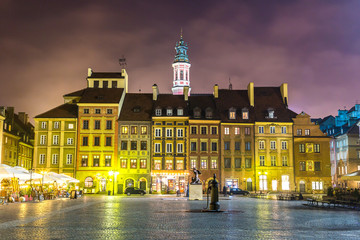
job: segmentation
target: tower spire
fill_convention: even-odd
[[[185,86],[189,87],[189,91],[188,93],[190,96],[190,69],[191,65],[189,62],[188,54],[187,53],[188,47],[186,42],[184,42],[183,37],[183,32],[181,27],[180,38],[180,40],[176,43],[175,48],[176,52],[174,60],[172,65],[173,69],[173,84],[172,91],[174,95],[182,95],[184,92],[184,88]]]

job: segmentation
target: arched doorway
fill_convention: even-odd
[[[305,193],[306,192],[305,181],[301,180],[299,183],[299,189],[301,193]]]
[[[125,180],[125,188],[132,187],[134,187],[134,180],[130,178],[129,178]]]
[[[260,175],[259,178],[259,190],[262,191],[267,191],[268,187],[267,186],[267,176],[265,175]]]
[[[252,180],[253,179],[249,178],[247,180],[247,189],[246,190],[248,191],[252,191]]]
[[[139,188],[146,191],[147,182],[145,178],[141,178],[139,181]]]
[[[101,178],[100,181],[100,191],[102,192],[106,192],[106,184],[107,182],[105,178]]]
[[[93,179],[92,177],[86,177],[84,182],[85,184],[85,188],[92,188],[94,186]]]

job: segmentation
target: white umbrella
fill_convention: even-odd
[[[72,183],[76,183],[80,182],[80,181],[67,175],[63,174],[58,174],[65,178],[67,182]]]
[[[30,173],[29,170],[28,170],[24,168],[19,166],[14,166],[16,167],[12,167],[16,170],[23,173],[28,174],[29,174],[28,179],[25,180],[36,179],[41,179],[42,177],[42,175],[34,172]]]
[[[0,179],[9,178],[14,178],[14,177],[18,178],[22,180],[26,180],[29,176],[29,174],[18,170],[14,168],[4,164],[0,164]]]

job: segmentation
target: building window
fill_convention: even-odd
[[[40,138],[40,145],[45,145],[46,143],[46,135],[41,135]]]
[[[122,126],[121,129],[121,133],[124,134],[128,134],[128,127],[126,126]]]
[[[160,149],[161,147],[160,143],[155,143],[154,146],[154,152],[156,153],[160,153]]]
[[[183,131],[184,133],[183,129],[177,129],[177,137],[182,138],[183,136]]]
[[[201,142],[201,150],[202,152],[206,152],[207,150],[207,142]]]
[[[224,168],[231,168],[231,158],[225,158],[224,161]]]
[[[300,164],[300,171],[306,171],[306,165],[305,161],[301,161]]]
[[[302,134],[302,130],[301,129],[297,129],[297,135],[301,136]]]
[[[323,190],[323,183],[319,181],[313,181],[312,184],[312,190]]]
[[[195,134],[193,135],[197,134],[197,127],[192,126],[191,129],[191,134]]]
[[[100,157],[101,156],[95,155],[93,157],[93,166],[95,167],[99,167],[99,163]]]
[[[41,122],[41,127],[42,129],[46,129],[47,127],[47,122]],[[11,131],[10,128],[9,131]]]
[[[207,127],[201,127],[201,133],[202,135],[206,135],[207,133]]]
[[[245,168],[251,168],[251,158],[246,158],[245,161]]]
[[[287,132],[287,127],[286,126],[282,126],[281,128],[281,132],[282,134],[286,134]]]
[[[217,127],[211,127],[211,133],[212,135],[216,135],[217,133]]]
[[[86,108],[84,109],[83,110],[84,115],[85,114],[89,114],[89,110],[90,109]]]
[[[67,138],[67,145],[73,145],[73,138]]]
[[[235,142],[235,150],[240,150],[240,142]]]
[[[217,159],[211,159],[211,169],[217,169]]]
[[[207,169],[207,159],[201,159],[201,169]]]
[[[230,108],[229,113],[229,119],[236,119],[236,109],[232,108]]]
[[[155,110],[155,115],[157,116],[161,116],[162,112],[162,109],[159,109],[159,108]]]
[[[130,162],[130,168],[136,169],[137,167],[137,160],[135,159],[131,159]]]
[[[261,149],[261,150],[265,149],[265,141],[261,140],[260,142],[259,140],[259,149]]]
[[[248,109],[242,109],[242,119],[246,119],[244,120],[249,119],[249,114]]]
[[[271,108],[269,108],[268,111],[268,118],[272,118],[270,119],[274,118],[274,110]]]
[[[136,135],[137,133],[137,126],[131,126],[131,133],[132,135]]]
[[[167,117],[168,116],[172,116],[173,114],[173,110],[171,109],[167,109],[166,112]]]
[[[99,81],[94,81],[94,88],[99,88]]]
[[[161,129],[160,128],[156,128],[155,131],[155,137],[161,137]]]
[[[68,124],[68,129],[73,129],[74,128],[74,124]]]
[[[172,129],[168,128],[166,130],[166,137],[171,137],[174,135],[172,133]]]
[[[141,141],[141,150],[147,150],[147,142],[145,141]]]
[[[127,141],[121,141],[121,150],[127,150]]]
[[[100,128],[100,120],[95,120],[94,123],[94,129],[99,130]]]
[[[314,162],[315,171],[321,171],[320,162]]]
[[[176,160],[176,169],[179,170],[183,170],[184,168],[184,161],[182,160]]]
[[[83,120],[83,129],[89,129],[89,120]]]
[[[320,153],[320,144],[314,144],[314,152],[316,153]]]
[[[82,157],[81,166],[83,167],[87,167],[88,165],[88,156],[87,155],[83,155]]]
[[[183,114],[183,109],[179,108],[178,110],[177,108],[177,114],[178,116],[182,116]]]
[[[196,152],[194,151],[198,151],[197,150],[196,142],[192,142],[190,143],[191,149],[191,151]]]
[[[230,133],[229,128],[230,127],[225,127],[224,129],[224,133],[225,135],[229,135],[229,131]]]
[[[172,143],[166,143],[166,153],[172,153]]]
[[[283,175],[281,176],[282,184],[282,190],[290,190],[290,186],[289,177],[288,175]]]
[[[205,117],[208,118],[208,119],[213,117],[213,110],[210,108],[206,108],[205,113]]]
[[[131,150],[137,150],[137,141],[131,141]]]
[[[106,130],[111,130],[112,128],[112,120],[106,120]]]
[[[108,114],[113,114],[113,109],[107,109],[106,112]]]
[[[265,166],[265,156],[259,156],[260,164],[260,166]]]
[[[92,145],[96,146],[100,146],[100,137],[94,137],[94,144]]]
[[[287,141],[283,141],[281,142],[282,150],[287,150],[288,149],[287,146]]]
[[[105,146],[112,146],[112,137],[106,137],[106,139]]]
[[[154,169],[156,170],[160,170],[161,168],[161,160],[154,160]]]
[[[165,169],[168,170],[172,170],[173,168],[173,161],[171,160],[166,160],[165,163]]]
[[[95,109],[95,114],[101,114],[101,109]]]
[[[239,127],[235,127],[234,130],[235,135],[239,135],[240,133],[240,128]]]
[[[183,153],[183,144],[182,143],[178,143],[177,146],[177,153]]]
[[[194,118],[200,118],[201,116],[201,109],[197,107],[195,108],[194,109]]]
[[[53,138],[53,145],[59,145],[59,135],[54,135]]]
[[[93,179],[91,177],[87,177],[86,179],[85,177],[85,188],[89,188],[93,187]]]
[[[273,134],[275,133],[275,126],[270,126],[270,133]]]
[[[271,156],[271,166],[276,166],[276,156]]]
[[[121,159],[121,168],[127,168],[127,159]]]
[[[282,156],[282,166],[288,166],[288,160],[287,156]]]
[[[190,163],[191,161],[191,169],[197,168],[196,159],[191,159]]]
[[[211,151],[213,152],[217,152],[217,142],[211,142]]]
[[[251,128],[249,127],[245,127],[245,135],[250,135],[251,133]]]
[[[304,132],[305,136],[309,136],[310,134],[310,129],[305,129]]]
[[[301,153],[305,153],[305,144],[299,144],[299,152]]]
[[[71,165],[73,161],[72,162],[73,156],[72,154],[67,154],[66,157],[66,163],[67,165]]]
[[[270,141],[270,148],[271,150],[275,150],[276,148],[276,141]]]
[[[230,142],[229,141],[225,141],[224,144],[224,150],[230,150]]]
[[[88,137],[86,136],[87,137],[83,137],[82,140],[82,146],[88,146]]]
[[[60,124],[61,123],[57,121],[55,122],[54,123],[54,129],[59,129]]]
[[[52,164],[54,165],[58,164],[58,156],[60,155],[56,154],[53,154],[52,157]]]
[[[145,159],[140,159],[140,168],[142,169],[146,169],[147,167],[147,160]]]
[[[251,149],[251,142],[247,142],[249,141],[245,142],[245,149],[246,151],[250,151]]]
[[[235,158],[235,168],[241,168],[241,158]]]
[[[264,127],[263,126],[259,126],[258,129],[258,133],[262,133],[260,134],[264,133]]]
[[[40,154],[39,157],[39,163],[40,165],[45,164],[45,154]]]
[[[112,81],[112,88],[117,88],[117,81]]]
[[[106,155],[105,158],[105,165],[106,167],[110,167],[111,165],[111,155]]]
[[[141,126],[141,135],[146,135],[147,133],[147,127],[145,126]]]

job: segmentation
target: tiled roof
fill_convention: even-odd
[[[67,94],[65,94],[64,97],[70,97],[74,96],[74,97],[78,96],[82,96],[84,92],[86,89],[87,88],[83,89]]]
[[[189,96],[189,103],[188,105],[190,118],[193,119],[208,119],[206,120],[215,119],[220,119],[220,116],[217,110],[213,95],[211,94],[196,94]],[[201,110],[201,114],[199,118],[194,118],[194,110],[195,108],[199,108]],[[212,117],[207,118],[205,114],[207,109],[211,110],[212,112]]]
[[[119,121],[151,121],[152,111],[153,100],[152,99],[152,94],[128,93],[127,93],[125,97],[124,104],[123,104],[119,118]]]
[[[121,72],[92,72],[91,76],[87,78],[124,78],[124,76],[122,76]]]
[[[153,109],[152,113],[154,116],[155,109],[160,108],[163,110],[162,116],[166,116],[166,109],[170,108],[174,110],[180,108],[184,109],[183,116],[188,116],[187,107],[188,102],[184,100],[184,96],[182,95],[163,94],[159,94],[157,100],[153,102]],[[173,111],[173,116],[176,116],[177,112],[178,111]]]
[[[124,90],[123,88],[86,88],[84,90],[80,100],[79,99],[79,103],[119,103]]]
[[[61,105],[46,112],[36,116],[35,118],[77,118],[78,114],[78,106],[74,104],[71,104],[68,103]]]

